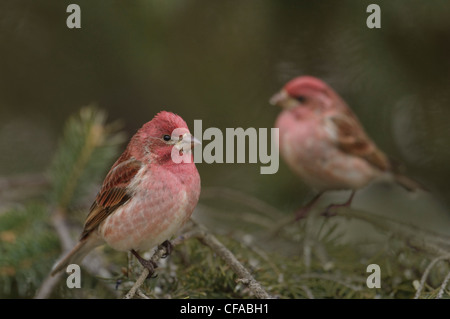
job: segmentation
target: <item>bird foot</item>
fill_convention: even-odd
[[[345,203],[339,204],[332,204],[328,206],[327,207],[326,209],[321,215],[325,217],[330,217],[335,216],[337,215],[336,208],[345,207],[349,207],[351,204],[353,200],[355,193],[355,191],[353,190],[349,198]]]
[[[320,215],[329,218],[327,217],[332,217],[337,215],[337,213],[335,209],[341,207],[345,207],[348,205],[342,204],[332,204],[328,206],[327,207],[323,213]]]
[[[158,246],[158,250],[159,249],[165,248],[166,249],[166,253],[160,258],[167,258],[172,252],[173,251],[173,247],[172,243],[168,240],[167,240]]]
[[[294,220],[295,222],[306,217],[310,211],[315,205],[316,203],[320,198],[323,194],[323,192],[320,192],[315,196],[304,206],[298,209],[295,213],[295,218]]]
[[[157,276],[158,275],[153,276],[155,270],[158,266],[156,263],[151,260],[147,260],[141,257],[135,250],[131,250],[131,251],[135,257],[136,257],[143,267],[147,268],[149,271],[147,278],[156,278]]]
[[[141,262],[142,265],[149,270],[149,274],[148,274],[147,278],[156,278],[157,276],[158,275],[154,275],[155,269],[159,266],[156,263],[150,260],[145,260],[144,258],[144,262]]]
[[[305,206],[303,207],[302,207],[297,210],[296,211],[294,215],[294,221],[296,222],[302,219],[306,218],[311,208],[310,206]]]

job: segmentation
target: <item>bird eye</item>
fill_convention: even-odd
[[[170,141],[171,140],[171,136],[169,135],[164,135],[163,138],[164,141]]]
[[[297,96],[296,99],[298,101],[301,103],[304,103],[306,100],[305,96]]]

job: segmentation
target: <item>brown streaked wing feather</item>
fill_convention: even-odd
[[[336,128],[337,138],[336,142],[341,150],[347,153],[363,158],[371,164],[383,171],[390,170],[390,164],[388,159],[383,152],[379,150],[375,144],[367,135],[359,122],[351,111],[346,111],[348,112],[331,116],[330,119]]]
[[[134,159],[129,159],[113,167],[106,177],[102,187],[91,207],[90,211],[87,217],[81,237],[84,238],[112,213],[119,207],[129,200],[132,195],[127,187],[135,176],[142,166],[141,162]]]

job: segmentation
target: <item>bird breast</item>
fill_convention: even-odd
[[[169,239],[177,232],[190,217],[197,203],[200,192],[200,179],[196,167],[186,167],[186,171],[179,167],[174,171],[169,168],[144,166],[136,175],[130,185],[133,194],[130,200],[108,217],[99,227],[99,233],[107,243],[113,248],[120,251],[137,250],[147,250]],[[192,164],[177,164],[180,166]]]
[[[305,183],[319,191],[333,189],[337,190],[342,189],[356,189],[364,186],[380,173],[371,166],[368,162],[361,158],[345,153],[336,146],[334,134],[336,134],[318,118],[300,119],[283,112],[278,119],[276,125],[279,129],[280,143],[280,152],[290,168],[295,172],[303,179]]]

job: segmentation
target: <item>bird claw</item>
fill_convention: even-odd
[[[149,273],[147,277],[148,278],[156,278],[156,276],[154,277],[153,276],[155,269],[158,268],[158,265],[154,262],[151,260],[147,260],[141,257],[135,250],[131,250],[132,254],[136,257],[143,267],[147,268],[149,271]]]
[[[157,278],[157,274],[155,275],[154,273],[156,268],[158,268],[158,265],[154,262],[150,260],[145,260],[144,258],[142,262],[140,259],[140,261],[143,267],[147,268],[149,271],[149,275],[148,273],[147,279]]]
[[[337,215],[337,212],[334,210],[332,209],[339,207],[343,206],[342,205],[336,204],[330,204],[326,209],[321,215],[321,216],[329,218]]]
[[[166,258],[171,254],[173,250],[173,246],[171,242],[168,240],[164,241],[158,248],[164,248],[166,249],[166,253],[165,254],[160,257],[162,258]]]

